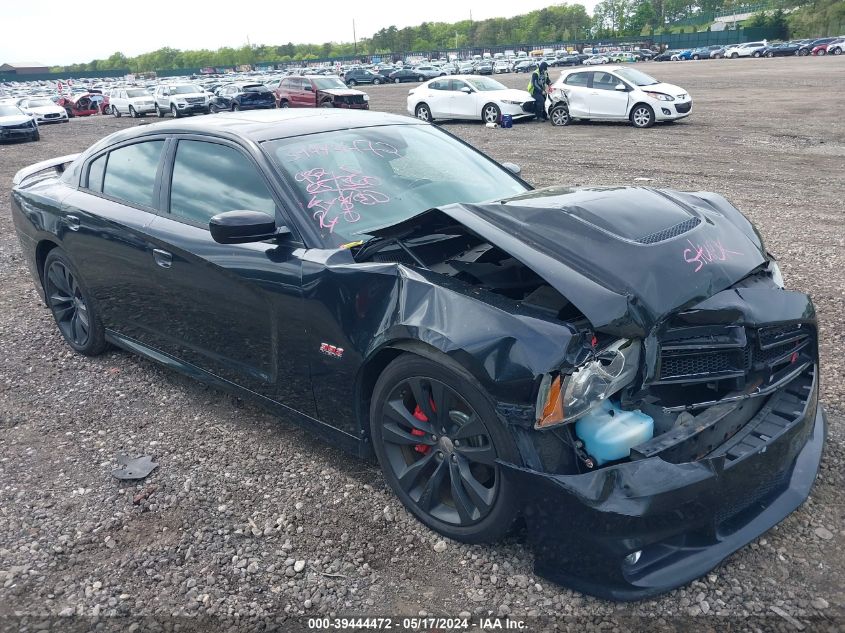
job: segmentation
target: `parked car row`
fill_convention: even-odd
[[[679,61],[709,59],[726,59],[795,56],[822,56],[828,54],[839,55],[845,52],[845,36],[808,39],[769,43],[765,40],[725,46],[712,45],[693,49],[677,50],[667,50],[656,56],[653,61]]]

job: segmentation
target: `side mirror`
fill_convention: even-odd
[[[235,210],[218,214],[212,217],[209,222],[209,228],[212,238],[217,242],[223,244],[235,244],[257,242],[262,241],[290,233],[286,226],[277,227],[274,218],[263,212],[243,210]]]
[[[618,91],[626,91],[627,89],[625,85],[625,84],[620,82],[615,86],[615,90]]]
[[[470,94],[472,93],[472,89],[470,87],[466,86],[465,86],[461,88],[460,91],[466,94]]]
[[[514,163],[510,162],[506,162],[502,163],[503,168],[504,167],[515,175],[519,175],[521,172],[520,166]]]

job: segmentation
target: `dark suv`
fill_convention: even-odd
[[[219,87],[214,92],[214,96],[210,101],[209,106],[210,112],[217,112],[223,110],[233,110],[267,109],[276,107],[276,101],[272,92],[265,85],[254,83],[234,83]]]
[[[346,84],[350,86],[354,86],[360,84],[373,84],[377,85],[385,82],[385,77],[381,75],[365,69],[352,69],[345,74],[343,78]]]

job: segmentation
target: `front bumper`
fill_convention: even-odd
[[[625,463],[578,475],[553,475],[503,463],[503,473],[524,498],[529,541],[535,552],[535,573],[587,594],[614,600],[636,600],[662,593],[701,577],[730,555],[783,520],[806,500],[818,472],[827,426],[826,416],[818,400],[817,367],[786,388],[789,393],[806,392],[800,407],[795,396],[773,406],[768,402],[737,436],[744,436],[740,443],[733,439],[699,462],[673,464],[656,457]],[[636,561],[625,562],[629,555],[638,556]]]
[[[0,128],[0,140],[5,140],[26,139],[34,137],[37,131],[36,127],[27,126],[22,128]]]
[[[68,116],[66,112],[61,113],[45,115],[36,115],[36,119],[39,124],[48,123],[57,123],[62,122],[68,120]]]
[[[676,120],[687,117],[692,113],[692,100],[682,102],[677,100],[673,102],[655,101],[652,106],[654,110],[656,121]]]
[[[180,114],[189,113],[208,113],[209,109],[209,103],[199,103],[195,104],[191,103],[175,103],[176,106]]]
[[[130,104],[135,111],[139,114],[148,114],[156,112],[156,106],[154,102],[145,104],[140,104],[134,103]]]

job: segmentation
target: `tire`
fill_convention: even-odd
[[[694,55],[693,54],[692,59],[697,61],[700,60],[700,56],[698,55]]]
[[[496,542],[510,532],[519,511],[516,492],[501,475],[496,459],[521,463],[514,439],[498,420],[491,399],[473,377],[460,368],[405,353],[393,361],[381,374],[374,389],[370,414],[372,443],[386,481],[406,508],[428,527],[449,538],[466,543]]]
[[[820,49],[817,54],[819,56],[825,56],[826,54],[826,50],[824,49]]]
[[[768,52],[767,55],[768,58],[773,58],[774,56],[775,55],[771,52]]]
[[[281,100],[279,104],[279,108],[289,108],[289,102],[285,100]]]
[[[758,51],[756,51],[751,55],[755,58],[759,58],[761,55],[762,54]]]
[[[549,118],[553,126],[567,126],[571,124],[572,120],[567,105],[559,104],[553,107],[549,112]]]
[[[335,106],[334,105],[331,100],[327,100],[323,102],[320,107],[325,108],[332,108]]]
[[[353,80],[348,80],[350,81],[346,84],[349,86],[353,86],[353,87],[357,85],[357,81]]]
[[[737,59],[739,57],[738,53],[735,52],[731,54],[731,59]]]
[[[495,103],[487,103],[482,109],[481,118],[484,123],[498,123],[501,118],[501,110]]]
[[[122,115],[118,109],[114,106],[111,107],[112,113],[112,115],[117,118],[120,118]]]
[[[82,279],[61,248],[55,248],[49,252],[44,264],[43,275],[45,293],[49,307],[61,334],[69,346],[79,353],[88,356],[100,355],[108,346],[105,340],[105,333],[100,316]]]
[[[139,114],[135,111],[134,107],[130,105],[129,108],[129,113],[130,117],[135,118],[139,118]]]
[[[181,118],[181,114],[179,112],[177,108],[174,104],[171,104],[170,108],[171,114],[174,118]]]
[[[415,117],[421,120],[428,122],[432,122],[433,118],[431,113],[430,108],[426,103],[419,103],[415,108]]]
[[[31,140],[35,142],[40,141],[40,130],[36,129],[32,135]]]
[[[238,103],[237,102],[233,102],[231,109],[234,113],[235,112],[240,110],[240,107]]]
[[[809,51],[805,49],[799,49],[796,54],[799,56],[807,56],[809,53]]]
[[[374,79],[373,81],[373,85],[379,85],[381,84],[381,80],[379,79]]]
[[[216,105],[212,104],[209,107],[209,112],[212,113],[217,113],[220,111],[219,110]]]
[[[637,128],[649,128],[653,126],[655,122],[655,115],[653,110],[649,105],[640,103],[635,105],[632,109],[630,115],[630,120],[632,125]]]
[[[417,78],[418,82],[422,82],[426,80],[425,79],[423,76],[420,76]]]
[[[842,52],[843,52],[841,47],[835,47],[831,52],[832,54],[837,56],[842,54]]]
[[[156,111],[157,115],[159,118],[163,118],[165,116],[166,112],[157,104],[156,105]]]

